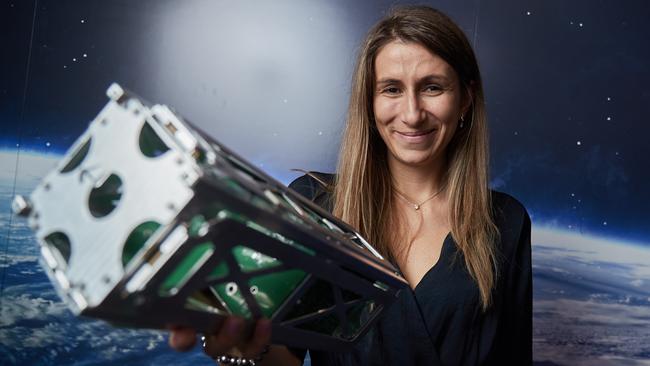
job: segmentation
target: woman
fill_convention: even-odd
[[[399,268],[412,290],[402,291],[397,302],[385,310],[378,322],[350,353],[341,354],[315,351],[311,355],[313,365],[425,365],[532,364],[532,289],[530,235],[530,219],[523,206],[511,196],[488,190],[488,151],[486,118],[481,79],[475,56],[464,33],[446,15],[427,7],[402,7],[393,11],[372,28],[360,52],[354,76],[346,128],[343,138],[336,177],[330,175],[312,174],[298,178],[290,187],[330,209],[334,214],[354,227]],[[237,344],[243,357],[255,358],[270,338],[268,321],[258,321],[255,335],[249,340],[238,341],[239,320],[230,318],[219,334],[208,339],[205,351],[212,355],[227,353]],[[259,364],[299,365],[306,351],[274,346]],[[172,334],[172,347],[181,348],[192,342],[193,332],[181,330]]]

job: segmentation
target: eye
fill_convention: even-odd
[[[443,88],[439,85],[435,84],[431,84],[426,86],[425,85],[424,92],[432,94],[439,94],[443,92]]]
[[[398,87],[392,86],[388,86],[382,90],[382,94],[383,93],[391,95],[399,94],[400,93],[400,89]]]

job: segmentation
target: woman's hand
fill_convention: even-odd
[[[209,335],[205,335],[205,343],[204,352],[213,358],[222,355],[228,354],[233,356],[253,359],[259,356],[269,344],[271,339],[271,321],[267,319],[259,319],[256,323],[252,336],[246,338],[244,330],[245,320],[241,318],[233,316],[229,316],[222,324],[220,328],[215,334]],[[196,332],[189,328],[180,327],[178,328],[172,328],[169,341],[170,346],[178,351],[188,351],[196,344]]]

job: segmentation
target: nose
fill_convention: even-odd
[[[402,118],[402,122],[410,126],[416,126],[423,121],[424,121],[425,117],[424,109],[422,108],[421,101],[416,93],[410,92],[405,95],[405,100],[403,104]]]

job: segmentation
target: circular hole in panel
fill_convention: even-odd
[[[146,156],[152,158],[157,157],[165,153],[169,148],[160,138],[148,122],[145,122],[140,132],[139,139],[139,147],[142,153]]]
[[[226,284],[226,294],[229,296],[234,296],[237,292],[238,288],[236,284],[237,283],[231,282]]]
[[[211,287],[214,295],[224,306],[228,311],[231,314],[250,319],[251,313],[242,294],[239,290],[239,286],[234,282],[224,282]]]
[[[161,225],[154,221],[147,221],[140,224],[131,231],[125,242],[122,252],[122,263],[125,268],[129,262],[130,262],[138,251],[143,247],[146,242],[155,232]]]
[[[116,174],[111,174],[102,184],[96,187],[91,190],[88,202],[90,211],[93,216],[97,218],[103,217],[109,214],[117,207],[122,195],[122,181]]]
[[[67,267],[68,262],[70,258],[71,252],[71,247],[69,238],[64,233],[60,232],[53,232],[45,237],[44,239],[59,265],[64,268]]]
[[[88,137],[88,140],[79,147],[77,149],[72,155],[70,159],[65,166],[61,169],[61,173],[67,173],[73,170],[78,167],[88,154],[91,144],[92,139]]]

